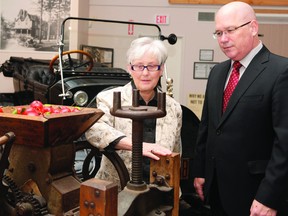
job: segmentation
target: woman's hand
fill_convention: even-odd
[[[144,141],[143,146],[143,156],[145,156],[155,160],[159,160],[160,158],[157,156],[164,156],[171,155],[172,153],[172,151],[158,144],[152,143],[145,143]]]
[[[161,159],[157,156],[164,156],[171,155],[172,153],[172,151],[158,144],[154,143],[149,143],[143,142],[143,146],[142,151],[143,156],[145,156],[155,160],[158,160]],[[121,139],[117,145],[115,147],[116,149],[127,150],[132,150],[132,143],[130,139],[126,137],[122,139]]]

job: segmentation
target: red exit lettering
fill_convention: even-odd
[[[169,20],[169,17],[166,15],[156,15],[156,21],[155,19],[156,24],[168,24]]]

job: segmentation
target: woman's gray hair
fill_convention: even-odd
[[[141,37],[136,39],[131,43],[130,47],[127,52],[127,63],[129,64],[133,62],[134,60],[141,59],[146,53],[150,54],[155,57],[158,61],[159,64],[164,64],[168,56],[168,52],[167,49],[162,41],[158,39],[154,39],[149,37]]]

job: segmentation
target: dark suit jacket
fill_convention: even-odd
[[[222,202],[229,215],[247,216],[251,205],[254,198],[265,205],[277,209],[283,200],[284,192],[288,185],[288,59],[273,54],[264,46],[247,67],[234,92],[231,97],[225,113],[221,114],[222,106],[223,90],[231,62],[230,60],[220,63],[213,68],[208,79],[203,110],[197,143],[197,150],[194,162],[195,166],[194,171],[197,177],[206,177],[204,189],[206,197],[214,174],[218,176],[218,187]]]

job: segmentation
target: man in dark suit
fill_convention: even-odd
[[[195,174],[194,185],[196,191],[202,200],[208,200],[214,215],[245,216],[263,216],[288,215],[287,210],[283,210],[281,206],[285,205],[285,198],[288,185],[288,59],[271,53],[258,38],[258,23],[254,12],[251,6],[243,2],[233,1],[220,8],[215,17],[215,29],[214,36],[222,50],[229,59],[215,66],[211,71],[207,85],[203,110],[198,136],[194,170]],[[231,68],[235,61],[240,65],[240,69],[236,70],[237,78],[234,84],[238,82],[232,94],[233,87],[229,85],[230,74],[234,73]],[[226,87],[230,90],[231,96],[223,96]],[[229,101],[225,110],[223,97]]]

